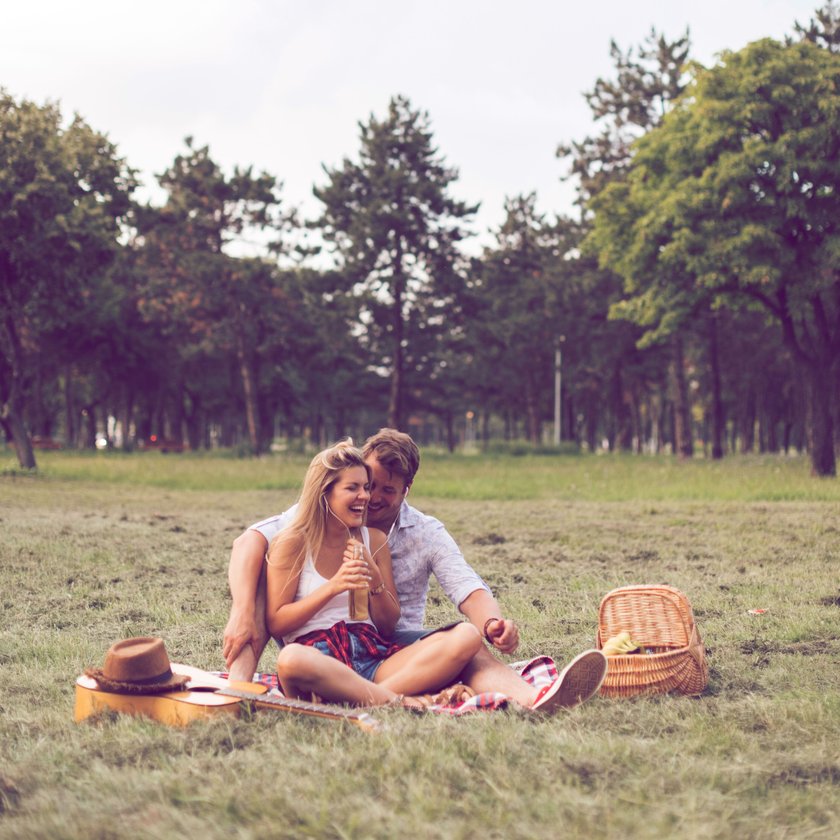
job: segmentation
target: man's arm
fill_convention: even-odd
[[[437,552],[432,564],[432,569],[445,593],[474,626],[491,641],[494,647],[503,652],[510,653],[517,648],[519,641],[519,631],[514,621],[504,618],[501,608],[487,585],[467,562],[455,541],[440,523],[436,523],[438,527],[424,535],[428,545]]]
[[[223,654],[231,675],[246,674],[249,681],[269,638],[265,615],[265,556],[271,540],[294,519],[296,505],[281,514],[261,521],[251,526],[234,541],[229,562],[228,579],[233,603],[223,637]]]
[[[223,653],[228,669],[248,643],[254,650],[254,655],[258,659],[267,641],[268,634],[265,624],[264,606],[262,600],[257,598],[259,584],[268,543],[265,537],[256,530],[248,529],[234,540],[229,563],[228,578],[233,602],[223,638]]]

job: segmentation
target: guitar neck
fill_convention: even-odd
[[[382,724],[366,712],[355,712],[331,705],[319,704],[274,695],[262,694],[227,687],[216,690],[216,694],[247,701],[260,708],[271,708],[298,714],[334,719],[345,720],[358,726],[366,732],[376,732],[382,730]]]

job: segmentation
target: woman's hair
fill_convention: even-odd
[[[289,535],[298,539],[300,547],[300,557],[304,558],[308,552],[315,557],[320,549],[327,528],[327,517],[332,515],[329,511],[326,497],[332,487],[345,469],[358,466],[364,468],[369,482],[371,474],[361,451],[353,445],[352,439],[348,438],[320,452],[313,458],[305,476],[295,516],[288,529]]]
[[[391,428],[382,428],[375,434],[368,438],[363,447],[363,454],[365,458],[373,455],[388,471],[403,477],[407,489],[411,485],[419,468],[420,458],[418,447],[409,435]]]

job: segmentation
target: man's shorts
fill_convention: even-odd
[[[415,642],[441,631],[450,629],[462,622],[454,622],[438,628],[430,629],[426,628],[414,629],[396,630],[390,640],[402,646],[407,646]]]

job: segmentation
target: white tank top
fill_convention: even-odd
[[[303,625],[282,638],[285,643],[289,643],[302,636],[316,630],[327,629],[341,621],[349,622],[349,590],[338,594],[329,601]],[[327,579],[320,575],[316,569],[311,554],[307,554],[299,579],[298,586],[295,596],[295,602],[299,601],[326,583]],[[369,535],[367,527],[361,527],[362,542],[369,549]],[[369,619],[361,621],[354,619],[354,623],[365,623],[376,627]]]

